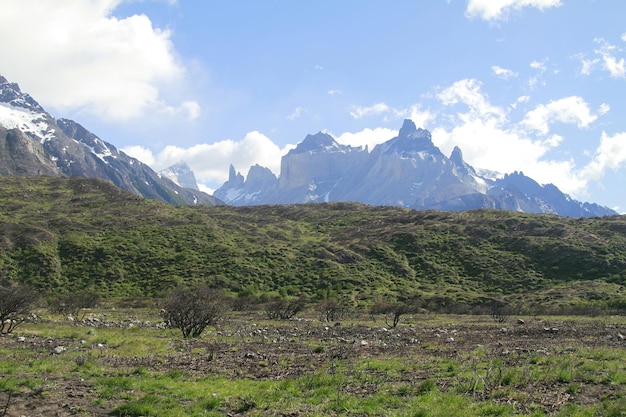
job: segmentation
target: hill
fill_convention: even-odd
[[[4,277],[32,285],[55,294],[86,289],[95,290],[105,297],[158,296],[177,285],[203,281],[239,294],[262,294],[303,295],[323,298],[331,292],[358,302],[417,293],[441,303],[479,304],[492,297],[527,305],[540,304],[585,305],[589,303],[623,303],[626,297],[626,218],[619,216],[571,219],[552,215],[527,214],[495,210],[459,212],[420,211],[393,207],[376,207],[351,203],[336,203],[242,207],[176,206],[137,197],[101,180],[63,177],[0,177],[0,274]]]

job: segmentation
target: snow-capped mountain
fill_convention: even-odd
[[[9,82],[0,75],[0,175],[44,175],[77,176],[109,180],[120,188],[144,197],[182,205],[199,204],[214,205],[223,203],[215,198],[195,189],[184,188],[167,178],[161,176],[137,159],[128,156],[109,143],[101,139],[76,122],[66,119],[55,119],[49,114],[28,94],[21,92],[18,84]]]
[[[573,217],[599,216],[616,214],[613,210],[594,204],[578,202],[568,197],[551,184],[542,185],[518,172],[495,179],[492,172],[484,176],[463,160],[462,152],[457,146],[448,158],[433,144],[430,132],[417,128],[412,121],[406,119],[397,136],[371,150],[338,144],[329,134],[308,135],[298,146],[282,158],[280,176],[276,177],[269,169],[257,166],[250,168],[246,179],[231,166],[228,180],[213,195],[229,204],[240,205],[278,204],[340,201],[414,208],[458,211],[484,208],[501,209],[533,213],[550,213]]]
[[[163,177],[167,178],[182,187],[195,190],[199,190],[194,173],[186,163],[181,161],[163,170],[159,171],[159,175]]]

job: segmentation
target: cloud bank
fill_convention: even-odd
[[[60,0],[48,1],[26,0],[3,0],[0,15],[0,60],[4,77],[19,81],[24,90],[37,92],[37,98],[46,106],[61,111],[83,111],[108,120],[119,121],[130,120],[149,113],[197,118],[201,110],[199,104],[191,100],[183,100],[179,103],[168,103],[160,93],[165,84],[181,82],[186,70],[176,57],[171,40],[171,32],[167,29],[154,28],[148,16],[136,15],[120,19],[112,14],[123,0]]]

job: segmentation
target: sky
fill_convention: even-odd
[[[245,176],[252,165],[259,164],[279,174],[281,157],[309,134],[326,131],[343,144],[370,147],[395,137],[405,118],[432,132],[433,143],[447,155],[458,145],[466,161],[476,168],[505,173],[520,171],[542,184],[552,183],[577,200],[594,202],[626,213],[626,2],[619,0],[229,0],[0,0],[0,73],[32,96],[55,117],[74,119],[95,134],[158,171],[183,160],[193,169],[200,188],[210,193],[226,181],[230,164]]]

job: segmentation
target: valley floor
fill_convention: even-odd
[[[503,324],[485,316],[415,315],[392,329],[367,317],[326,324],[313,317],[289,321],[267,321],[262,313],[237,314],[217,329],[206,331],[201,339],[183,340],[177,330],[161,328],[155,312],[117,310],[88,312],[83,320],[69,321],[51,317],[17,327],[13,334],[0,338],[0,416],[362,416],[520,416],[626,416],[626,317],[538,317],[508,318]]]

